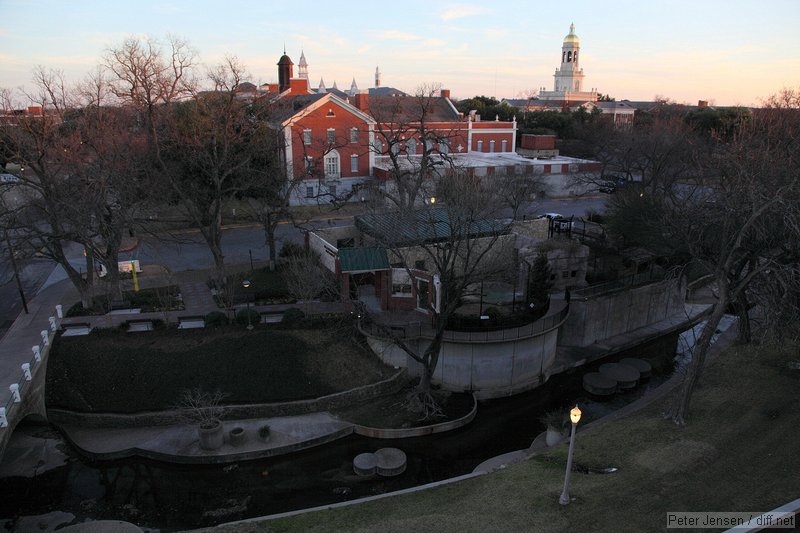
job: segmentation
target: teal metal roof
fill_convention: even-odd
[[[387,254],[385,248],[375,247],[361,247],[357,248],[339,248],[338,253],[342,273],[343,272],[362,272],[369,271],[388,270],[390,266]]]

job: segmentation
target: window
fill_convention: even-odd
[[[328,186],[329,193],[330,195],[335,197],[337,193],[337,186],[334,184],[332,184]]]
[[[358,141],[358,133],[359,133],[357,128],[352,128],[350,132],[350,143],[357,143]]]
[[[478,152],[482,152],[483,150],[483,142],[482,140],[478,140],[477,142],[477,146],[476,151]]]
[[[310,145],[312,142],[312,134],[310,129],[305,129],[303,132],[303,143],[306,145]]]
[[[578,271],[575,270],[571,271],[570,276],[570,277],[575,278],[577,276],[577,272]]]
[[[306,189],[306,198],[313,198],[314,194],[314,187],[312,186],[307,186]]]
[[[501,145],[501,151],[503,152],[507,152],[507,148],[508,142],[507,140],[502,140]]]
[[[493,140],[491,140],[489,144],[489,151],[490,153],[494,153],[495,151],[495,141]]]
[[[406,143],[406,149],[407,155],[416,155],[417,146],[417,142],[414,138],[410,138]]]
[[[336,138],[335,129],[331,128],[330,128],[328,129],[327,130],[327,140],[328,144],[333,144],[336,142]]]
[[[405,268],[392,268],[392,297],[412,297],[412,292],[411,279]]]
[[[449,141],[448,139],[444,139],[440,141],[439,146],[439,150],[441,154],[448,154],[449,152]]]
[[[354,154],[350,157],[351,162],[351,166],[350,164],[351,172],[354,173],[358,173],[359,168],[358,167],[358,155]]]
[[[339,178],[340,174],[340,161],[338,153],[334,150],[326,155],[324,159],[324,172],[326,178]]]
[[[390,149],[392,154],[394,155],[398,155],[400,151],[400,141],[395,140],[391,145]]]
[[[313,168],[313,158],[309,156],[305,156],[305,170],[308,175],[312,174]]]
[[[433,145],[433,141],[430,139],[425,139],[424,143],[425,151],[428,152],[432,149]]]
[[[382,143],[379,139],[375,139],[373,143],[373,149],[376,154],[382,154],[383,152],[383,148]]]
[[[565,279],[569,277],[569,271],[562,271],[562,278]]]

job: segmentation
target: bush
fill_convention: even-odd
[[[260,427],[258,431],[258,435],[261,439],[265,440],[269,438],[271,430],[270,426],[267,424],[265,424]]]
[[[261,316],[259,312],[253,309],[243,309],[238,311],[236,315],[236,322],[241,325],[254,325],[260,323]]]
[[[282,318],[281,323],[288,325],[295,325],[302,321],[305,317],[305,313],[301,310],[297,308],[290,308],[285,311]]]
[[[204,320],[206,327],[217,327],[227,325],[229,321],[227,316],[223,312],[217,311],[213,311],[204,316]]]
[[[306,252],[304,246],[291,241],[287,241],[289,242],[284,242],[279,253],[279,258],[291,258],[303,256]]]

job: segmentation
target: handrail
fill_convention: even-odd
[[[63,318],[62,305],[55,305],[55,314],[49,317],[49,328],[41,331],[42,342],[31,347],[32,355],[27,362],[20,364],[21,376],[16,382],[9,385],[8,390],[10,391],[4,406],[0,408],[0,429],[8,427],[8,418],[16,405],[22,402],[22,396],[35,376],[38,370],[43,364],[43,360],[48,354],[54,338]]]
[[[653,271],[649,271],[644,273],[628,276],[624,278],[582,288],[573,290],[572,295],[574,298],[586,300],[606,293],[612,292],[636,285],[641,285],[651,281],[660,281],[666,278],[661,274],[657,274]]]
[[[497,330],[497,329],[482,331],[462,331],[444,330],[442,340],[452,342],[483,343],[508,341],[537,336],[555,328],[565,320],[569,313],[569,302],[564,302],[564,307],[556,313],[541,318],[526,325]],[[414,339],[422,338],[433,339],[435,335],[435,328],[417,321],[400,324],[380,324],[367,314],[359,322],[359,327],[362,333],[379,338]]]

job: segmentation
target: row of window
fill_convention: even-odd
[[[417,155],[417,141],[413,137],[404,142],[407,155]],[[326,131],[326,140],[329,145],[336,144],[336,132],[335,128],[328,128]],[[439,152],[445,154],[449,153],[449,139],[442,139],[438,141],[439,148]],[[312,131],[309,129],[303,129],[303,143],[306,145],[312,145]],[[350,143],[359,143],[359,130],[356,128],[351,128],[350,133]],[[378,138],[374,142],[374,148],[377,153],[383,153],[383,144]],[[426,151],[430,151],[433,146],[433,140],[427,138],[424,142]],[[399,143],[393,143],[391,149],[393,154],[399,154],[401,148]],[[477,140],[476,152],[483,152],[483,140]],[[507,152],[508,140],[501,140],[501,152]],[[489,153],[494,153],[496,142],[493,140],[489,140]]]
[[[335,128],[328,128],[326,131],[326,142],[329,144],[336,144],[336,132]],[[312,129],[303,129],[303,143],[306,145],[312,145]],[[350,133],[350,143],[359,143],[359,130],[356,128],[351,128]]]

